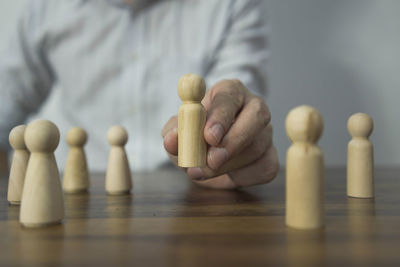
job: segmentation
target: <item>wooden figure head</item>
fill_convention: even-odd
[[[190,102],[200,102],[204,97],[206,89],[206,86],[204,81],[202,77],[196,74],[186,74],[179,79],[178,86],[178,94],[182,101],[185,102],[189,101]]]
[[[81,147],[85,145],[87,140],[87,135],[85,131],[81,128],[77,127],[72,127],[68,132],[66,138],[67,143],[71,146],[76,146]]]
[[[123,146],[127,143],[128,139],[128,135],[126,129],[121,126],[113,126],[108,130],[107,135],[107,139],[110,145],[113,146]]]
[[[323,122],[322,117],[318,110],[310,106],[304,105],[295,108],[290,111],[287,116],[286,121],[286,130],[288,135],[292,142],[299,142],[316,143],[320,137],[322,133],[323,129]]]
[[[26,126],[24,125],[20,125],[15,127],[11,130],[11,131],[9,135],[9,142],[13,149],[16,150],[25,150],[26,148],[25,140],[24,139],[24,135],[26,128]]]
[[[373,130],[373,122],[372,118],[368,115],[364,113],[356,113],[351,116],[348,121],[347,127],[349,132],[352,137],[363,137],[368,138],[371,134]]]
[[[58,129],[56,125],[50,121],[46,120],[36,120],[28,125],[25,131],[25,135],[24,136],[26,145],[30,152],[40,152],[49,153],[53,152],[57,147],[59,143],[60,138],[60,134]]]

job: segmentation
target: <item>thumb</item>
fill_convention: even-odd
[[[178,154],[178,136],[177,129],[176,127],[171,129],[167,132],[166,133],[164,137],[164,147],[169,154],[176,155]]]

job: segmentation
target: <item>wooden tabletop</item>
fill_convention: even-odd
[[[322,266],[400,266],[400,169],[376,169],[376,196],[375,200],[347,198],[345,192],[345,169],[326,169],[326,227],[320,230],[302,231],[289,229],[284,226],[284,176],[282,172],[271,184],[234,191],[207,190],[193,186],[179,170],[169,169],[134,175],[134,190],[131,196],[106,196],[104,189],[104,175],[92,175],[90,194],[65,195],[65,205],[66,217],[62,225],[39,229],[23,229],[18,222],[19,207],[9,206],[6,200],[7,178],[0,179],[0,266],[30,265],[45,266],[70,266],[74,265],[119,266],[246,266]]]

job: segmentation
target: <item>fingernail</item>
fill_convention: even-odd
[[[226,149],[224,148],[218,148],[212,147],[214,148],[210,148],[209,155],[209,160],[210,160],[209,164],[213,169],[217,169],[228,160],[228,153]]]
[[[200,167],[196,167],[192,168],[189,168],[188,170],[188,174],[191,179],[196,180],[203,180],[204,177],[203,172]]]
[[[221,124],[217,123],[218,124],[215,124],[210,128],[209,129],[210,134],[215,138],[217,144],[219,143],[224,133],[224,130]]]

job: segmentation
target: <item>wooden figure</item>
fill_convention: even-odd
[[[371,134],[373,130],[373,121],[371,117],[364,113],[356,113],[349,118],[348,123],[348,130],[352,138],[348,145],[347,172],[347,195],[351,197],[364,198],[374,198],[374,169],[373,146],[368,138]]]
[[[29,124],[25,131],[25,142],[27,147],[31,153],[27,169],[23,191],[20,213],[20,221],[23,226],[28,227],[40,227],[60,223],[64,216],[64,207],[63,196],[59,174],[54,154],[54,152],[59,143],[60,135],[58,128],[51,122],[47,120],[38,120]]]
[[[131,173],[129,164],[127,156],[124,147],[128,140],[128,135],[126,131],[123,127],[119,126],[114,126],[109,129],[107,134],[107,138],[109,143],[111,147],[109,155],[108,166],[106,173],[106,182],[105,186],[108,194],[113,195],[129,194],[132,187]]]
[[[69,143],[70,148],[66,163],[64,170],[63,184],[63,188],[66,193],[76,193],[87,192],[89,187],[89,177],[87,165],[86,156],[83,147],[87,140],[87,136],[86,132],[82,129],[77,127],[72,127],[69,131],[66,138],[68,145]]]
[[[292,143],[287,152],[286,171],[286,224],[290,227],[302,229],[310,229],[322,227],[324,224],[324,172],[323,153],[317,144],[323,130],[323,121],[319,112],[312,107],[303,105],[292,109],[287,116],[286,121],[286,131]]]
[[[25,177],[27,167],[29,158],[29,152],[26,147],[24,139],[24,135],[26,127],[25,125],[20,125],[13,128],[9,135],[9,140],[10,144],[14,150],[10,171],[8,189],[8,196],[7,198],[10,205],[20,205]]]
[[[206,112],[200,101],[204,98],[206,88],[204,80],[199,76],[195,74],[187,74],[180,78],[178,85],[178,94],[183,102],[179,109],[178,116],[178,165],[182,167],[201,167],[206,165],[206,144],[204,138],[204,128],[206,120]]]

